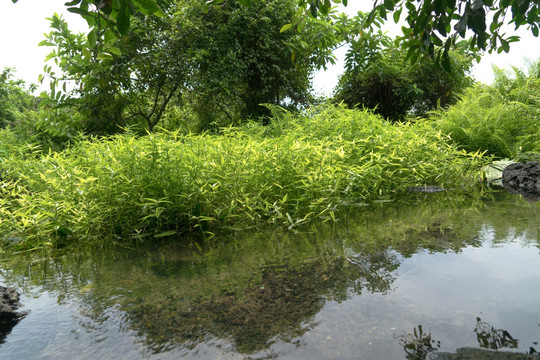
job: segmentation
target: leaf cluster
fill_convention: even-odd
[[[37,99],[29,93],[33,90],[33,86],[27,88],[24,81],[13,78],[14,69],[10,68],[4,68],[0,74],[0,128],[17,125],[23,113],[36,108],[38,103]]]
[[[482,151],[499,158],[517,159],[527,153],[540,153],[540,79],[538,70],[539,66],[538,60],[531,68],[528,74],[517,68],[513,68],[513,74],[495,68],[495,83],[490,86],[479,84],[469,89],[464,93],[459,102],[444,111],[438,111],[432,116],[436,121],[436,128],[440,129],[445,133],[449,134],[455,144],[468,151]]]
[[[368,17],[368,25],[378,17],[387,20],[388,15],[392,14],[393,19],[397,24],[404,13],[407,26],[402,28],[408,57],[417,58],[424,54],[437,59],[447,71],[451,69],[450,49],[456,45],[458,38],[470,38],[469,48],[474,51],[483,50],[502,52],[508,52],[512,42],[519,41],[519,37],[505,33],[505,26],[513,26],[515,30],[526,25],[536,38],[540,31],[540,2],[532,0],[382,0],[374,2],[374,6]],[[329,5],[330,1],[317,1],[309,1],[311,6],[309,13],[313,16],[317,16],[317,8],[323,14]],[[334,3],[340,3],[340,0],[333,0]],[[307,1],[300,0],[303,4]]]
[[[407,58],[407,46],[401,38],[394,40],[375,27],[366,28],[366,24],[369,20],[369,14],[360,14],[352,19],[347,19],[347,26],[357,30],[346,39],[350,46],[345,59],[345,73],[341,76],[334,96],[337,101],[342,101],[351,107],[364,107],[372,109],[377,113],[394,121],[403,121],[407,115],[424,116],[427,112],[440,107],[446,107],[456,101],[458,96],[464,89],[472,84],[472,80],[468,75],[473,63],[474,54],[467,50],[467,43],[460,44],[458,48],[450,53],[452,68],[446,72],[436,60],[427,58],[419,59],[414,62]],[[375,24],[380,24],[379,20],[375,19]]]
[[[83,140],[59,153],[14,152],[0,160],[5,172],[0,195],[0,234],[6,243],[24,240],[24,246],[55,244],[64,241],[102,241],[106,239],[129,239],[190,231],[208,231],[230,226],[241,227],[270,223],[293,228],[316,219],[335,220],[339,209],[346,204],[366,203],[378,199],[387,199],[411,186],[430,184],[459,188],[476,184],[474,173],[482,161],[477,155],[458,151],[447,143],[447,138],[426,123],[393,126],[367,111],[360,111],[331,106],[316,108],[311,112],[296,116],[273,107],[276,116],[267,127],[252,123],[236,130],[223,131],[224,135],[199,135],[157,134],[138,138],[126,134],[100,140]]]

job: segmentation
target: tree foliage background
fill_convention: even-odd
[[[468,50],[468,42],[463,42],[450,52],[451,69],[445,71],[436,60],[428,58],[411,61],[407,59],[407,49],[403,39],[392,39],[377,27],[365,28],[364,25],[367,19],[368,14],[360,14],[353,19],[348,20],[356,30],[351,32],[347,39],[350,46],[345,59],[345,73],[340,77],[335,94],[335,100],[344,102],[351,107],[369,108],[384,117],[396,121],[404,120],[409,115],[422,116],[439,107],[445,107],[456,102],[459,94],[474,82],[469,74],[475,58],[474,53]],[[380,27],[380,20],[375,23]]]

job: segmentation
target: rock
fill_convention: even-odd
[[[14,288],[8,287],[0,286],[0,317],[5,313],[12,313],[16,311],[21,305],[19,301],[19,294]]]
[[[426,185],[424,186],[419,186],[411,187],[407,188],[408,191],[413,192],[432,193],[441,192],[446,190],[442,187],[430,185]]]
[[[501,351],[492,351],[483,349],[467,348],[460,348],[454,353],[450,353],[440,352],[442,353],[432,352],[425,360],[540,360],[540,356],[537,354],[528,354],[511,352]]]
[[[540,199],[540,163],[534,161],[530,161],[526,163],[514,163],[509,165],[503,170],[502,179],[503,185],[506,190],[511,193],[519,193],[529,200],[535,201]]]
[[[7,335],[10,333],[12,328],[23,318],[29,313],[27,312],[16,312],[21,306],[19,299],[19,294],[14,288],[8,287],[0,286],[0,344],[2,344]]]

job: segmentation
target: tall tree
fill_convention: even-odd
[[[289,31],[279,31],[285,24],[295,19],[298,9],[294,0],[272,0],[256,3],[248,7],[231,2],[209,8],[199,0],[192,0],[179,3],[180,7],[173,21],[182,32],[191,34],[193,41],[192,55],[197,59],[190,78],[191,95],[195,98],[196,108],[203,117],[210,111],[214,114],[218,112],[228,114],[229,120],[248,117],[256,117],[266,114],[266,108],[260,105],[266,103],[285,105],[285,101],[294,104],[304,103],[309,98],[310,76],[314,69],[323,66],[332,59],[331,49],[337,44],[336,34],[321,19],[313,19],[306,24],[306,28],[300,33]],[[210,117],[207,122],[213,121]]]
[[[104,28],[96,36],[109,46],[110,52],[97,52],[93,46],[95,39],[70,32],[65,22],[57,15],[50,19],[53,30],[41,44],[55,48],[48,57],[61,67],[62,74],[55,74],[53,67],[47,67],[47,73],[52,80],[49,104],[74,106],[85,116],[88,132],[103,134],[115,132],[126,125],[136,123],[151,131],[159,122],[171,102],[189,102],[198,114],[204,129],[214,123],[218,125],[230,124],[241,119],[263,115],[267,109],[261,103],[281,104],[305,102],[309,95],[310,75],[314,69],[333,59],[331,51],[337,42],[334,30],[322,19],[311,19],[302,33],[281,31],[282,24],[291,21],[299,11],[294,0],[260,2],[249,8],[233,2],[209,8],[202,0],[179,0],[164,8],[170,16],[158,17],[136,15],[127,34],[119,41],[110,29]],[[65,81],[71,81],[72,85],[66,87]]]
[[[394,121],[402,120],[408,115],[420,116],[440,106],[445,107],[455,102],[458,96],[464,89],[472,84],[472,80],[468,75],[475,55],[467,49],[468,42],[461,43],[457,49],[450,52],[450,57],[452,64],[450,71],[443,71],[439,63],[430,58],[412,62],[407,61],[403,40],[393,40],[375,27],[365,30],[365,24],[368,14],[360,14],[349,21],[349,28],[359,28],[358,33],[352,31],[348,38],[350,47],[345,60],[345,72],[340,78],[335,95],[336,100],[341,101],[352,107],[358,106],[370,108],[381,115]],[[380,25],[380,20],[375,20],[376,24]]]
[[[414,54],[420,52],[434,55],[436,47],[441,48],[440,57],[445,65],[449,64],[448,51],[456,42],[458,37],[464,38],[469,36],[469,29],[472,34],[470,48],[493,51],[508,52],[510,43],[519,40],[517,36],[503,34],[503,25],[508,24],[518,28],[526,25],[537,38],[540,31],[540,3],[536,0],[375,0],[371,15],[373,19],[377,13],[385,20],[390,12],[396,23],[405,9],[408,26],[406,33],[407,40],[406,47]],[[66,2],[67,10],[82,15],[95,30],[105,27],[123,35],[128,32],[132,17],[137,14],[164,16],[162,8],[169,0],[73,0]],[[334,3],[342,3],[346,6],[349,0],[296,0],[299,6],[312,16],[328,15]],[[250,7],[263,0],[236,0],[239,4]],[[210,0],[205,4],[220,6],[229,2],[225,0]],[[297,24],[300,19],[289,24]],[[99,43],[103,51],[104,43]],[[11,0],[15,3],[19,0]]]

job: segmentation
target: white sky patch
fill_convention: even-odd
[[[494,79],[492,67],[494,65],[500,68],[509,69],[513,66],[523,69],[527,68],[528,64],[540,59],[540,39],[533,36],[530,30],[525,27],[521,27],[515,32],[513,27],[506,27],[506,35],[517,35],[521,37],[521,41],[510,44],[510,52],[498,54],[495,52],[491,54],[487,53],[482,57],[481,61],[473,66],[472,75],[477,81],[488,84],[492,83]],[[316,94],[327,96],[331,96],[340,76],[344,72],[345,57],[348,47],[340,47],[335,53],[337,60],[335,65],[328,64],[326,71],[320,71],[315,74],[313,81],[313,87]],[[369,12],[372,8],[374,2],[357,0],[355,1],[350,0],[347,7],[339,6],[338,11],[342,11],[346,13],[351,17],[356,15],[358,11]],[[393,38],[402,35],[401,26],[405,23],[395,24],[390,13],[387,21],[383,24],[382,29],[388,35]],[[400,19],[404,20],[404,13]]]
[[[44,34],[52,31],[49,27],[50,23],[46,18],[52,17],[55,13],[62,14],[64,19],[68,22],[70,30],[75,33],[82,32],[87,32],[88,28],[86,21],[76,14],[69,13],[64,4],[67,0],[20,0],[14,4],[9,0],[0,0],[0,50],[0,70],[6,67],[15,68],[15,78],[24,80],[28,84],[33,83],[38,84],[38,77],[43,71],[45,57],[51,52],[52,48],[48,47],[39,47],[38,44],[45,39]]]
[[[85,21],[78,15],[67,12],[65,4],[66,0],[19,0],[15,5],[9,0],[0,0],[0,50],[0,70],[6,67],[16,68],[15,77],[24,80],[29,84],[38,82],[38,77],[43,71],[45,57],[53,49],[46,47],[38,47],[38,43],[45,38],[43,34],[50,32],[49,21],[45,19],[55,13],[62,14],[72,32],[87,32],[88,28]],[[534,61],[540,58],[540,39],[533,36],[528,29],[524,28],[519,30],[519,35],[523,34],[521,42],[511,44],[510,54],[486,54],[481,62],[474,67],[473,75],[478,81],[489,83],[493,80],[492,69],[492,63],[503,68],[509,68],[511,64],[523,69],[528,62]],[[327,71],[317,73],[314,78],[314,90],[318,93],[324,95],[331,95],[340,75],[343,71],[346,48],[341,48],[335,52],[338,59],[336,66],[329,64]],[[340,7],[351,16],[355,15],[358,10],[369,11],[373,3],[369,1],[351,0],[346,8]],[[401,34],[400,25],[394,24],[391,18],[384,26],[383,30],[393,37]]]

